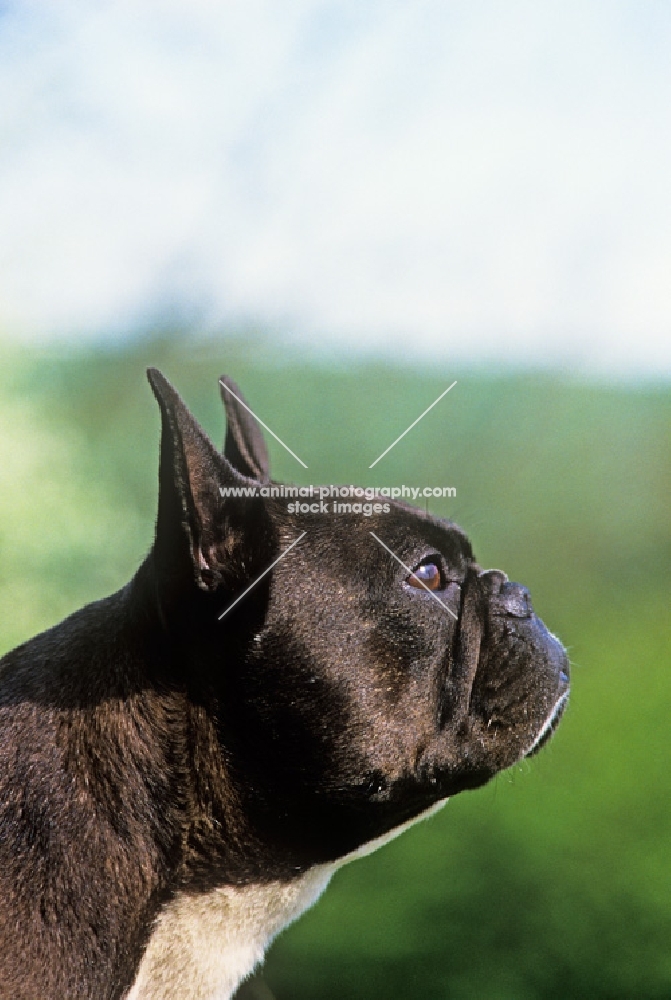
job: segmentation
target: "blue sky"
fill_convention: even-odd
[[[455,2],[208,2],[201,0],[86,2],[4,4],[0,18],[0,336],[36,339],[118,335],[173,315],[206,330],[241,321],[264,324],[296,342],[317,340],[338,350],[370,350],[480,362],[565,366],[575,370],[615,376],[671,375],[671,5],[665,2],[478,0]]]

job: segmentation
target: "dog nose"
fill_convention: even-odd
[[[488,587],[490,594],[495,595],[499,594],[503,586],[507,584],[508,578],[504,572],[496,569],[484,570],[478,574],[478,579]]]
[[[526,587],[514,582],[506,582],[502,587],[498,595],[502,608],[504,612],[514,617],[523,618],[529,618],[533,613],[533,609],[529,592]]]
[[[531,618],[533,611],[529,591],[519,583],[509,581],[505,573],[496,569],[480,572],[478,579],[488,588],[488,598],[491,610],[496,614],[522,618]]]

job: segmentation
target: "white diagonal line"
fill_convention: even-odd
[[[258,422],[266,430],[305,468],[309,468],[263,421],[254,413],[248,405],[229,388],[223,381],[219,380],[221,386],[235,398]]]
[[[219,621],[243,598],[259,583],[262,578],[270,572],[304,536],[308,532],[304,531],[273,561],[273,563],[269,566],[247,587],[245,591],[241,594],[217,617]]]
[[[414,575],[413,570],[406,565],[373,531],[369,532],[382,547],[407,571],[409,575]],[[421,585],[433,599],[458,622],[458,616],[437,597],[435,593],[427,587],[421,579],[416,578]]]
[[[457,383],[456,379],[417,419],[369,466],[369,469],[374,467],[413,427],[450,391]]]

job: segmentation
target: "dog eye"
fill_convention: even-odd
[[[420,589],[436,590],[441,588],[441,575],[439,567],[435,563],[429,562],[417,567],[407,579],[407,583],[411,586]]]

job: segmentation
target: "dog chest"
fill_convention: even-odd
[[[243,978],[249,974],[262,958],[266,949],[276,934],[314,903],[326,886],[336,865],[320,865],[289,883],[273,883],[240,888],[222,887],[197,895],[179,895],[166,906],[158,918],[127,1000],[227,1000]]]

